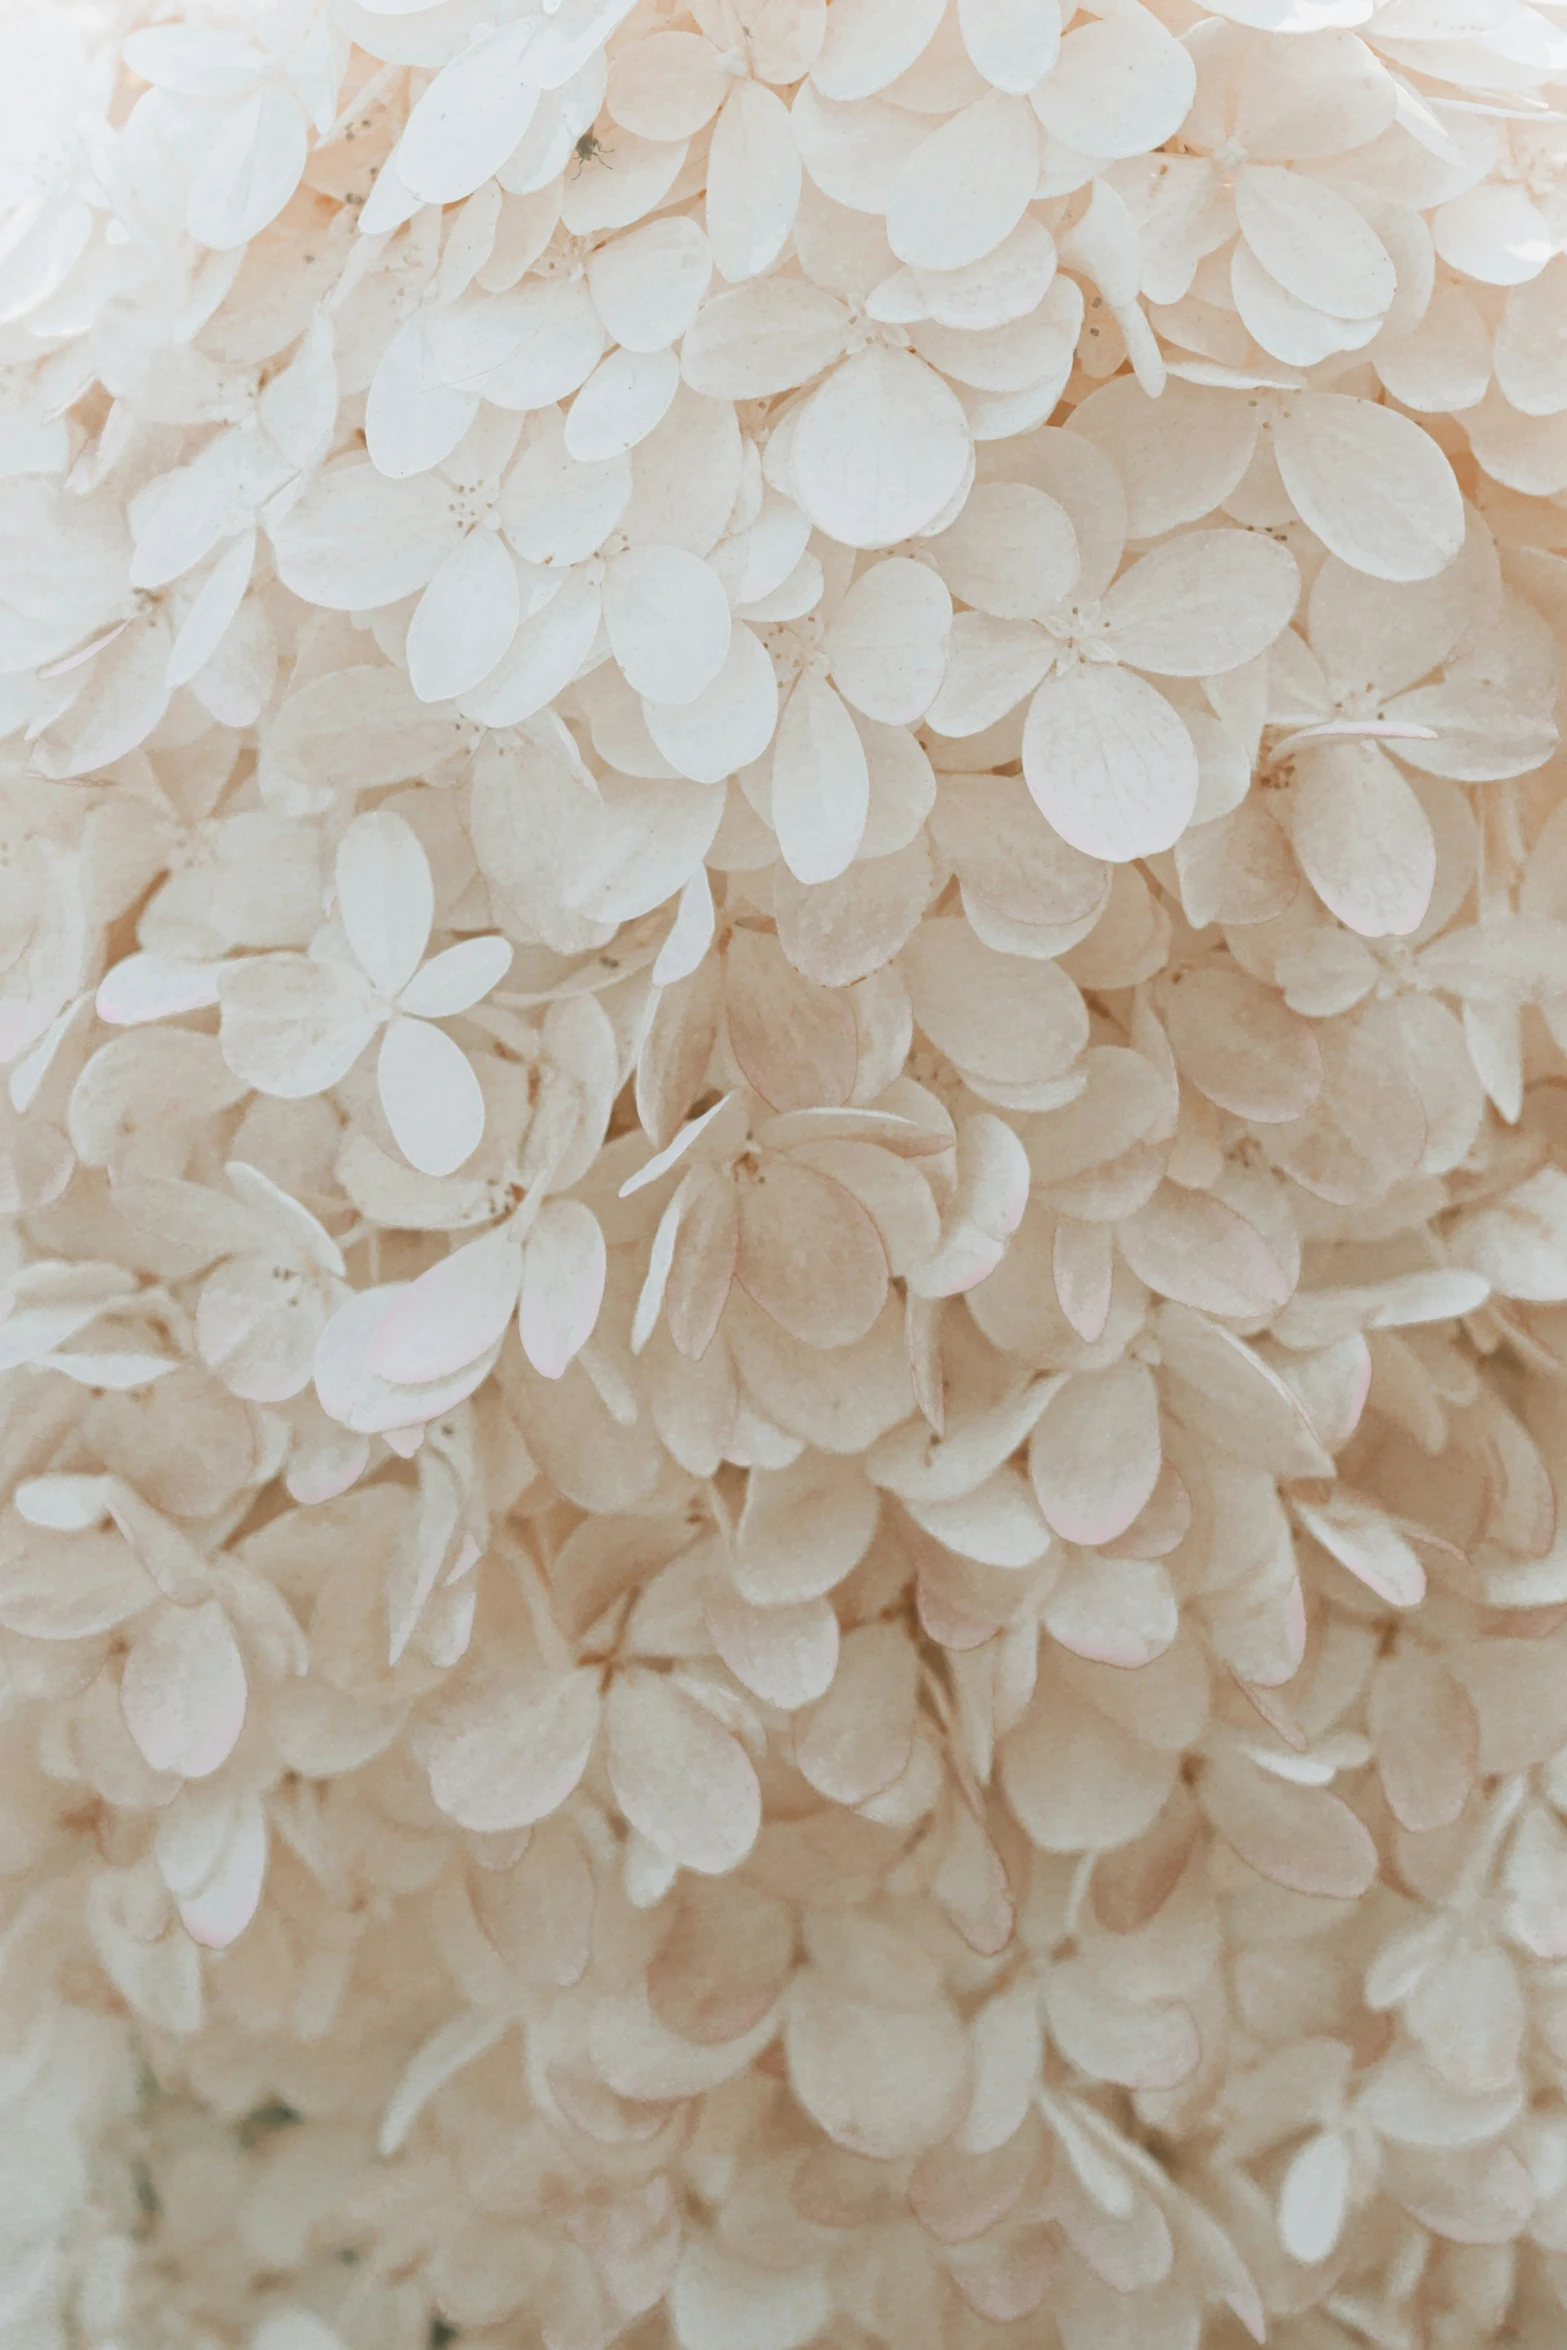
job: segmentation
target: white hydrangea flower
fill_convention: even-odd
[[[1065,2350],[1307,2336],[1464,2350],[1561,2334],[1566,1941],[1567,848],[1559,744],[1567,475],[1561,30],[1530,0],[1104,0],[434,0],[60,0],[0,29],[0,1717],[7,2181],[0,2306],[31,2341],[419,2350],[451,2340],[944,2350],[1058,2332]]]
[[[473,1154],[484,1134],[484,1104],[469,1061],[436,1021],[467,1011],[492,990],[510,967],[513,950],[496,934],[465,939],[425,961],[435,902],[428,861],[416,836],[400,817],[387,813],[358,817],[339,843],[335,871],[338,924],[319,934],[309,955],[280,954],[221,964],[213,976],[213,992],[221,1007],[224,1056],[242,1081],[276,1097],[297,1100],[325,1090],[344,1078],[372,1039],[383,1031],[376,1074],[382,1107],[399,1146],[413,1165],[429,1175],[451,1174]]]

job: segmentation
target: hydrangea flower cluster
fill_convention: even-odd
[[[1558,2350],[1567,2316],[1567,987],[1567,8],[1561,0],[48,0],[0,20],[0,2350],[1240,2350]]]

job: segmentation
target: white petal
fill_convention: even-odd
[[[785,862],[797,879],[807,883],[825,883],[844,871],[853,860],[864,833],[869,804],[869,776],[864,747],[843,703],[827,682],[808,673],[799,679],[779,723],[772,764],[772,816]]]
[[[586,380],[604,350],[604,331],[583,280],[533,277],[506,294],[466,302],[431,315],[430,341],[442,380],[469,394],[481,390],[486,399],[514,411],[536,409],[568,396]]]
[[[592,1212],[581,1202],[559,1199],[547,1201],[529,1235],[523,1269],[519,1311],[521,1342],[529,1360],[544,1378],[559,1379],[593,1332],[602,1300],[607,1262],[603,1232]]]
[[[970,1076],[1003,1085],[1028,1085],[1068,1070],[1087,1040],[1087,1014],[1075,985],[1053,963],[1032,961],[984,948],[965,921],[949,916],[924,922],[904,951],[901,962],[908,979],[915,1018],[935,1045]]]
[[[126,1658],[119,1690],[126,1724],[151,1768],[200,1779],[217,1770],[233,1749],[245,1719],[247,1692],[243,1661],[226,1613],[214,1599],[190,1608],[166,1605],[136,1640]]]
[[[236,1940],[255,1914],[263,1890],[269,1842],[266,1816],[258,1798],[252,1796],[243,1803],[219,1865],[209,1878],[180,1901],[180,1919],[191,1939],[205,1949],[225,1949]]]
[[[393,483],[367,462],[335,466],[322,473],[272,530],[278,577],[305,601],[344,611],[369,611],[398,601],[424,587],[462,533],[448,511],[448,486],[431,474]]]
[[[224,120],[191,180],[186,205],[186,227],[196,243],[225,252],[243,246],[275,219],[292,197],[305,166],[308,144],[306,123],[296,98],[279,83],[268,83]]]
[[[354,1294],[327,1322],[317,1342],[314,1365],[316,1395],[327,1418],[362,1435],[394,1431],[441,1416],[479,1387],[493,1364],[493,1354],[487,1353],[444,1379],[416,1385],[392,1383],[370,1369],[366,1355],[381,1322],[399,1291],[396,1285],[384,1285]]]
[[[477,1694],[436,1731],[429,1753],[430,1792],[439,1808],[462,1825],[485,1834],[527,1826],[557,1811],[583,1776],[597,1736],[601,1710],[598,1672],[581,1669],[563,1674],[520,1676],[511,1685]]]
[[[1186,116],[1196,88],[1196,72],[1186,49],[1147,11],[1141,8],[1078,27],[1063,39],[1057,61],[1031,95],[1034,108],[1049,133],[1080,154],[1115,158],[1152,152],[1175,133]]]
[[[1240,321],[1265,351],[1293,368],[1311,367],[1336,353],[1364,347],[1378,332],[1379,320],[1349,321],[1306,304],[1269,273],[1243,241],[1235,246],[1231,262],[1231,292]]]
[[[1061,34],[1058,10],[1037,0],[958,0],[958,20],[967,54],[979,72],[998,89],[1025,96],[1044,77],[1058,54]]]
[[[888,241],[898,258],[923,270],[959,269],[990,254],[1019,222],[1034,194],[1039,174],[1039,135],[1034,113],[1022,99],[995,93],[953,113],[907,160],[889,190],[886,215]]]
[[[1429,905],[1437,871],[1436,847],[1429,820],[1414,791],[1390,758],[1373,742],[1343,741],[1315,747],[1303,758],[1292,810],[1291,835],[1299,865],[1325,905],[1351,929],[1365,937],[1406,936],[1418,928]]]
[[[499,728],[518,724],[542,710],[577,674],[598,636],[601,613],[601,595],[583,571],[568,573],[547,605],[518,627],[509,652],[489,676],[463,698],[463,713],[484,725]]]
[[[588,284],[596,307],[610,336],[627,351],[660,352],[679,340],[694,323],[712,274],[712,251],[699,224],[678,213],[642,223],[590,255],[587,264]]]
[[[1443,260],[1462,275],[1484,284],[1511,285],[1528,281],[1547,264],[1553,249],[1551,231],[1525,186],[1489,179],[1437,207],[1431,220],[1436,249]]]
[[[1362,213],[1332,188],[1303,172],[1251,163],[1236,175],[1234,197],[1241,232],[1263,267],[1299,300],[1339,318],[1377,319],[1388,309],[1397,286],[1393,263]]]
[[[338,908],[351,947],[372,984],[384,994],[395,995],[417,969],[429,937],[434,907],[434,888],[428,860],[418,836],[403,818],[386,809],[356,818],[338,846],[335,874]]]
[[[1105,1371],[1078,1375],[1068,1380],[1048,1405],[1030,1440],[1029,1469],[1047,1523],[1066,1540],[1088,1545],[1111,1541],[1133,1523],[1154,1489],[1161,1462],[1158,1397],[1151,1372],[1130,1359]]]
[[[899,168],[928,132],[924,119],[894,105],[873,100],[852,104],[835,103],[808,81],[796,96],[790,115],[802,161],[817,190],[839,207],[868,214],[883,214],[888,191]]]
[[[668,410],[680,379],[680,365],[672,351],[641,354],[619,349],[602,360],[574,397],[566,422],[565,437],[567,451],[576,461],[593,461],[623,455],[651,433]]]
[[[606,105],[614,121],[644,138],[661,142],[690,138],[710,121],[732,85],[720,66],[718,49],[699,33],[661,29],[621,50],[613,61]]]
[[[1324,2131],[1307,2140],[1292,2159],[1279,2192],[1279,2233],[1284,2246],[1293,2259],[1310,2264],[1328,2259],[1337,2244],[1346,2217],[1351,2157],[1346,2139],[1336,2131]]]
[[[1190,821],[1196,801],[1199,766],[1189,733],[1170,704],[1146,681],[1125,669],[1093,665],[1043,683],[1031,703],[1023,738],[1024,774],[1034,801],[1062,838],[1085,854],[1120,864],[1171,847]]]
[[[426,203],[451,204],[468,196],[505,163],[527,129],[538,98],[538,84],[528,70],[528,56],[538,27],[530,18],[473,40],[437,73],[414,106],[395,154],[396,166],[401,181]]]
[[[725,102],[712,134],[707,170],[706,227],[714,261],[721,276],[732,284],[759,276],[775,263],[789,236],[799,198],[802,171],[788,110],[776,93],[750,78],[740,81]]]
[[[1129,1558],[1099,1558],[1085,1555],[1070,1564],[1046,1600],[1042,1620],[1052,1637],[1077,1656],[1124,1670],[1138,1670],[1169,1650],[1179,1628],[1179,1614],[1170,1574],[1160,1562]]]
[[[690,704],[718,677],[730,649],[732,617],[721,585],[707,563],[681,547],[643,545],[616,557],[607,570],[604,586],[604,622],[615,657],[628,682],[639,693],[674,704]]]
[[[771,1704],[794,1710],[820,1699],[832,1682],[839,1652],[839,1624],[830,1604],[822,1596],[790,1606],[756,1608],[720,1586],[709,1593],[705,1606],[706,1621],[719,1655],[745,1686]]]
[[[399,995],[400,1009],[417,1018],[434,1019],[449,1017],[469,1009],[491,991],[509,971],[514,951],[507,941],[494,933],[461,941],[425,963]]]
[[[221,963],[178,963],[154,954],[137,953],[122,959],[108,972],[99,987],[93,1004],[99,1019],[110,1025],[131,1025],[160,1020],[218,1003]]]
[[[681,368],[691,388],[713,397],[740,399],[771,396],[806,382],[842,355],[849,325],[848,309],[835,295],[814,285],[775,275],[733,288],[705,304],[682,344]]]
[[[466,1056],[446,1033],[422,1020],[399,1018],[390,1023],[383,1040],[377,1070],[382,1106],[396,1142],[410,1163],[423,1173],[438,1176],[451,1175],[470,1157],[483,1137],[485,1118],[483,1094]]]
[[[967,421],[954,393],[935,372],[908,353],[872,346],[841,365],[812,396],[799,416],[792,443],[792,474],[801,502],[819,528],[842,544],[863,547],[889,545],[929,525],[963,486],[972,449]]]
[[[406,649],[409,680],[420,701],[437,702],[461,697],[490,676],[512,645],[521,613],[521,593],[515,562],[499,535],[480,529],[471,531],[447,557],[423,593],[409,626]]]
[[[376,1031],[380,1017],[364,986],[352,971],[316,964],[303,955],[258,956],[223,965],[219,972],[220,1040],[225,1061],[237,1076],[260,1092],[297,1100],[325,1090],[345,1076]]]
[[[382,353],[370,385],[365,414],[366,447],[377,471],[393,479],[404,480],[429,471],[455,450],[479,412],[479,393],[471,388],[455,388],[439,375],[424,316],[418,313],[396,332]]]
[[[1182,535],[1142,558],[1112,587],[1102,606],[1111,642],[1120,660],[1159,675],[1196,676],[1224,674],[1263,653],[1288,625],[1299,594],[1299,575],[1292,555],[1268,536],[1251,531],[1203,531]]]
[[[1200,1798],[1218,1834],[1258,1873],[1280,1886],[1345,1902],[1358,1897],[1376,1878],[1377,1850],[1367,1829],[1351,1807],[1325,1789],[1293,1785],[1228,1752],[1215,1753],[1200,1784]]]
[[[1230,394],[1173,378],[1158,401],[1147,396],[1132,376],[1119,376],[1096,389],[1073,412],[1069,435],[1086,437],[1114,468],[1108,482],[1101,473],[1094,487],[1106,504],[1125,494],[1119,532],[1145,540],[1206,516],[1230,496],[1249,467],[1256,437],[1236,414]],[[1071,494],[1046,480],[1042,486],[1052,489],[1077,519]]]
[[[685,2244],[670,2292],[669,2311],[678,2350],[798,2350],[819,2339],[832,2317],[832,2296],[820,2267],[758,2267],[734,2256],[710,2239],[694,2235]]]
[[[680,889],[701,864],[719,826],[723,810],[721,796],[682,780],[607,778],[591,837],[580,845],[565,893],[566,905],[600,922],[615,923],[639,918]]]
[[[652,977],[655,987],[669,986],[690,975],[703,961],[715,935],[716,919],[711,888],[705,866],[697,871],[681,892],[674,923],[654,963]]]
[[[976,483],[956,521],[929,541],[949,587],[969,605],[996,618],[1040,619],[1064,601],[1078,581],[1080,561],[1076,536],[1066,510],[1055,498],[1022,482],[1002,481]]]
[[[1339,394],[1313,393],[1287,398],[1272,431],[1279,470],[1297,512],[1331,551],[1353,568],[1386,580],[1420,580],[1432,577],[1457,555],[1465,537],[1462,501],[1450,463],[1436,443],[1411,420],[1371,402]]]
[[[760,1823],[761,1799],[755,1772],[740,1746],[706,1710],[665,1678],[634,1668],[613,1682],[606,1707],[608,1773],[615,1797],[627,1819],[673,1862],[704,1874],[722,1874],[742,1861],[755,1841]]]
[[[778,712],[778,689],[770,658],[753,630],[736,623],[722,668],[694,699],[681,705],[649,697],[643,701],[643,716],[653,743],[679,774],[703,784],[718,784],[761,756],[772,739]]]
[[[632,492],[632,472],[625,457],[583,463],[567,451],[563,419],[552,411],[531,420],[523,449],[507,476],[500,503],[504,531],[518,554],[533,564],[556,565],[579,562],[592,555],[621,519]]]
[[[834,614],[823,643],[836,685],[850,703],[870,718],[891,726],[911,725],[924,715],[939,689],[945,668],[952,617],[951,598],[939,577],[925,565],[901,556],[871,566],[852,584]]]
[[[256,542],[254,529],[243,533],[218,557],[180,626],[169,653],[167,679],[171,688],[186,683],[199,672],[217,648],[241,604],[252,573]]]
[[[942,18],[944,0],[837,0],[829,12],[823,45],[812,70],[812,82],[824,97],[834,100],[865,99],[886,88],[921,56]]]

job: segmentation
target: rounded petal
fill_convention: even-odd
[[[501,1230],[460,1247],[401,1290],[376,1327],[367,1352],[368,1365],[380,1378],[403,1384],[423,1384],[455,1374],[499,1342],[511,1318],[522,1276],[521,1245]]]
[[[1354,932],[1366,937],[1407,936],[1423,922],[1436,880],[1437,851],[1429,820],[1415,792],[1386,753],[1371,741],[1340,741],[1311,748],[1303,758],[1292,808],[1291,837],[1299,865],[1324,904]]]
[[[829,683],[807,672],[797,682],[779,722],[771,769],[771,812],[785,864],[796,879],[811,885],[833,880],[851,864],[863,838],[869,807],[869,772],[864,746],[842,701]]]
[[[635,353],[621,349],[603,358],[574,397],[566,422],[566,448],[575,461],[609,460],[630,450],[652,433],[671,405],[680,379],[680,364],[672,352]]]
[[[831,1348],[853,1344],[873,1327],[887,1298],[888,1272],[884,1247],[872,1218],[847,1189],[824,1175],[781,1156],[769,1156],[739,1188],[740,1236],[735,1276],[752,1299],[790,1334],[812,1347]]]
[[[819,529],[842,544],[858,547],[886,546],[923,529],[940,514],[961,488],[970,462],[970,432],[960,401],[937,374],[912,355],[875,345],[844,362],[809,399],[796,424],[791,447],[791,476],[801,503]]]
[[[1048,132],[1079,154],[1109,157],[1137,156],[1154,151],[1177,131],[1191,105],[1198,81],[1191,56],[1149,11],[1140,10],[1078,27],[1063,39],[1056,62],[1031,94],[1031,102]]]
[[[531,1825],[557,1811],[581,1780],[597,1737],[601,1708],[598,1673],[584,1668],[558,1675],[540,1675],[477,1695],[438,1728],[429,1752],[430,1791],[438,1807],[461,1825],[480,1833],[499,1833]]]
[[[719,1875],[737,1866],[752,1848],[760,1825],[761,1797],[755,1773],[741,1746],[706,1709],[667,1680],[643,1669],[620,1674],[612,1685],[606,1707],[607,1767],[615,1798],[628,1821],[671,1861],[702,1874]]]
[[[942,683],[953,616],[951,598],[940,577],[925,565],[902,556],[872,565],[855,580],[835,611],[823,644],[836,686],[854,708],[887,725],[911,725],[924,716]]]
[[[1288,397],[1273,428],[1274,447],[1283,484],[1300,516],[1334,554],[1355,569],[1392,582],[1434,577],[1460,552],[1465,532],[1462,500],[1450,463],[1434,440],[1410,419],[1368,401],[1329,392]]]
[[[216,1771],[232,1751],[244,1722],[247,1697],[245,1667],[226,1613],[216,1600],[206,1600],[193,1607],[165,1606],[135,1641],[125,1659],[119,1690],[127,1727],[150,1768],[199,1779]]]
[[[450,516],[448,486],[432,473],[404,481],[390,481],[368,462],[351,462],[323,471],[271,530],[279,580],[305,601],[341,611],[373,610],[398,601],[426,586],[461,535],[461,526]]]
[[[336,854],[335,877],[339,913],[351,947],[373,985],[384,994],[395,995],[415,973],[428,941],[434,910],[434,890],[428,859],[416,833],[403,818],[384,808],[357,818],[344,835]]]
[[[778,709],[778,688],[771,661],[756,633],[744,624],[735,624],[722,668],[694,699],[681,705],[648,696],[643,702],[643,717],[654,744],[679,774],[702,784],[718,784],[763,755],[773,738]]]
[[[1054,498],[1024,482],[988,482],[975,485],[955,522],[931,539],[931,549],[951,590],[975,609],[1005,620],[1042,619],[1068,598],[1077,582],[1080,565],[1076,536],[1066,509]]]
[[[748,77],[732,88],[714,127],[708,157],[705,223],[715,265],[730,284],[758,277],[775,263],[788,240],[800,194],[801,164],[788,109],[774,91]]]
[[[408,630],[406,654],[410,684],[421,701],[437,702],[460,697],[491,675],[512,645],[521,613],[521,592],[515,563],[503,541],[491,532],[475,529],[445,559],[420,598]]]
[[[887,240],[898,259],[924,270],[954,270],[981,259],[1001,243],[1022,218],[1035,192],[1039,176],[1039,135],[1034,113],[1022,99],[994,92],[953,113],[912,154],[893,180],[886,205]]]
[[[629,684],[642,695],[679,705],[691,703],[719,676],[729,652],[732,629],[728,600],[713,570],[697,556],[678,546],[634,547],[610,563],[604,581],[604,623],[614,655]]]
[[[1121,662],[1159,675],[1193,677],[1225,674],[1264,653],[1288,625],[1300,593],[1299,572],[1289,551],[1261,533],[1242,530],[1189,532],[1146,555],[1118,580],[1103,602],[1110,642]]]
[[[1040,1505],[1052,1530],[1071,1542],[1088,1545],[1111,1541],[1133,1523],[1151,1496],[1161,1467],[1158,1397],[1153,1377],[1145,1365],[1129,1359],[1109,1369],[1072,1376],[1048,1404],[1029,1442],[1029,1469]]]
[[[594,1331],[603,1295],[607,1256],[602,1230],[592,1211],[579,1201],[556,1199],[545,1203],[528,1238],[522,1272],[518,1325],[525,1354],[542,1377],[559,1379]]]
[[[220,967],[220,1039],[223,1057],[236,1076],[259,1091],[286,1099],[300,1099],[327,1089],[347,1074],[375,1033],[381,1018],[364,985],[350,969],[315,963],[303,955],[280,954],[249,958]]]
[[[410,1164],[429,1176],[451,1175],[470,1157],[483,1137],[485,1118],[483,1095],[467,1057],[444,1031],[422,1020],[400,1017],[391,1023],[382,1042],[377,1071],[382,1106],[395,1140]]]
[[[1045,681],[1033,698],[1023,734],[1023,773],[1037,806],[1065,841],[1085,854],[1122,864],[1170,848],[1189,824],[1197,801],[1198,757],[1182,718],[1155,688],[1129,670],[1095,664]]]

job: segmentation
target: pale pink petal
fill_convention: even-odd
[[[377,1325],[366,1356],[371,1369],[386,1380],[419,1385],[457,1372],[498,1342],[509,1323],[522,1278],[521,1246],[503,1230],[461,1246],[401,1291]]]

